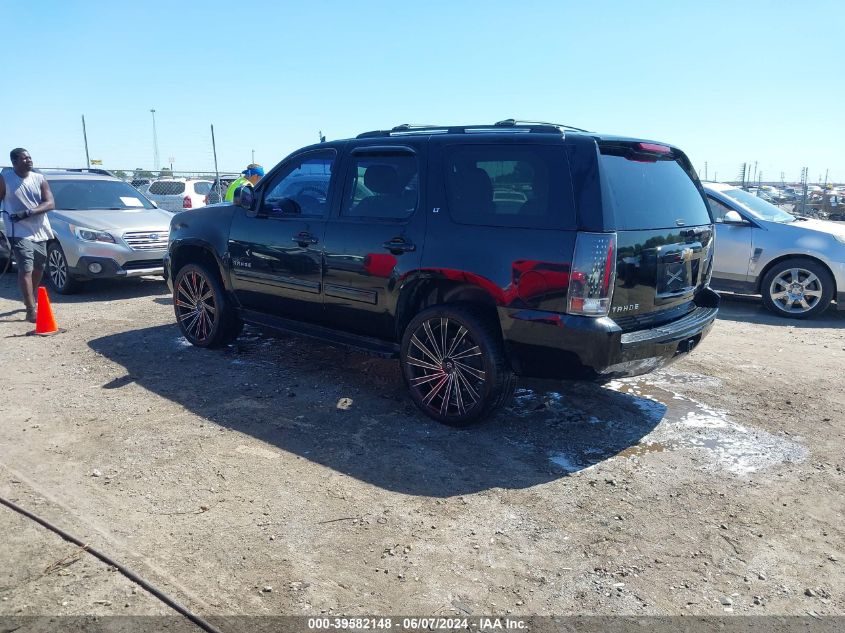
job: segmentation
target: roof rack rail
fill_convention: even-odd
[[[114,177],[113,173],[105,169],[95,168],[45,168],[46,171],[58,171],[77,172],[81,173],[86,172],[94,174],[105,175]]]
[[[589,133],[588,130],[564,124],[538,121],[532,121],[512,119],[506,119],[496,123],[495,126],[508,127],[512,127],[518,125],[534,125],[549,126],[581,132]]]
[[[496,132],[543,133],[560,133],[564,128],[576,131],[587,131],[575,127],[550,123],[539,122],[519,121],[512,119],[508,119],[494,124],[454,126],[404,124],[398,125],[388,130],[377,130],[361,133],[355,137],[359,139],[364,138],[395,136],[445,134],[458,134]]]

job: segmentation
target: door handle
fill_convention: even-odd
[[[318,239],[310,233],[306,232],[302,232],[290,238],[292,239],[290,240],[297,243],[301,246],[306,247],[306,246],[318,243]]]
[[[413,243],[400,239],[393,239],[386,242],[384,242],[382,246],[394,254],[399,254],[414,251],[416,247]]]

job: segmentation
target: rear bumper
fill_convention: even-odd
[[[718,313],[718,295],[709,289],[699,294],[698,306],[681,319],[648,329],[625,333],[611,318],[591,318],[528,310],[504,310],[505,314],[500,314],[506,346],[512,366],[517,374],[528,377],[553,379],[574,378],[597,378],[602,380],[639,375],[653,371],[674,361],[690,352],[711,329]]]

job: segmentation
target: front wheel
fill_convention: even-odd
[[[502,340],[496,324],[470,308],[444,305],[426,309],[415,317],[406,328],[402,340],[400,360],[404,378],[414,402],[427,415],[444,424],[455,426],[465,426],[482,420],[509,402],[513,395],[516,379],[506,360]]]
[[[217,347],[233,341],[242,330],[242,322],[237,318],[218,277],[204,266],[197,264],[188,264],[179,270],[175,278],[173,299],[176,318],[181,331],[190,344],[201,347]]]
[[[79,288],[80,282],[72,277],[69,271],[67,260],[62,248],[58,242],[51,242],[47,248],[47,276],[48,282],[51,288],[60,294],[67,295],[75,293]]]
[[[761,289],[764,305],[771,311],[778,315],[790,318],[803,319],[817,315],[827,309],[833,297],[833,279],[829,272],[820,263],[807,259],[795,258],[780,262],[770,269],[762,281]]]

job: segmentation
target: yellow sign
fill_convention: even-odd
[[[103,160],[91,159],[90,162],[91,165],[101,165],[103,164]]]

